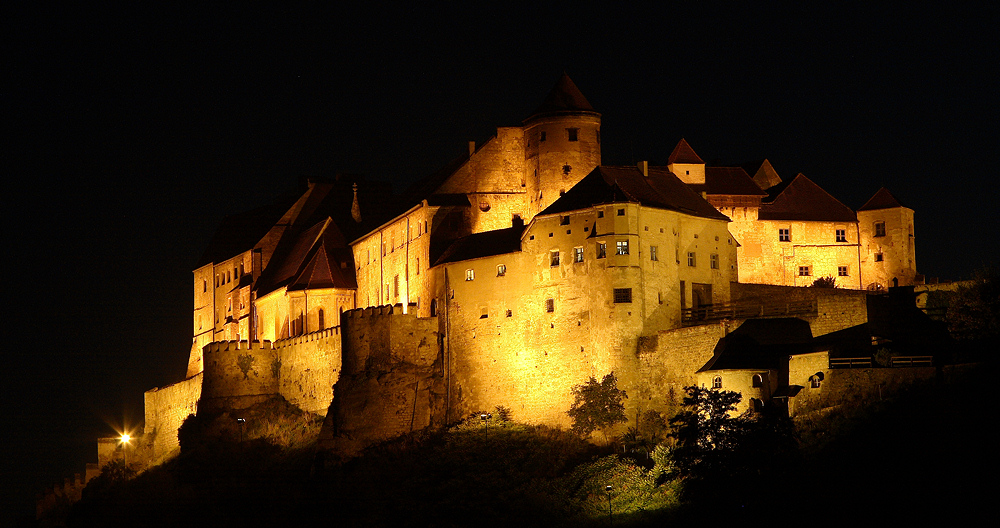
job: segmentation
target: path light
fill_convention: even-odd
[[[607,494],[608,498],[609,506],[609,525],[613,525],[612,505],[611,500],[611,493],[613,489],[611,485],[606,485],[605,490]]]
[[[485,439],[488,440],[488,425],[489,421],[492,417],[492,413],[483,413],[480,417],[483,422],[485,426]]]
[[[123,461],[126,468],[128,467],[127,460],[127,446],[129,443],[131,438],[128,433],[123,433],[120,438],[122,444],[123,454]]]

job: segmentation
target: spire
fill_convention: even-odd
[[[884,187],[882,187],[861,207],[857,211],[884,209],[902,207],[907,207],[902,204]]]
[[[668,164],[680,163],[683,164],[704,164],[704,162],[694,151],[683,137],[678,143],[668,158]]]
[[[755,173],[752,178],[753,180],[761,189],[766,190],[777,185],[782,182],[780,177],[767,159],[764,159]]]
[[[353,185],[353,200],[351,212],[353,220],[360,224],[362,220],[359,202],[357,192],[357,186],[356,181]]]
[[[541,104],[526,121],[542,115],[557,113],[557,114],[568,113],[572,114],[579,113],[597,113],[569,76],[564,72]]]

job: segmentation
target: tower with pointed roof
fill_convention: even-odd
[[[568,75],[564,73],[542,103],[524,122],[525,162],[525,183],[528,201],[528,217],[532,216],[545,209],[596,167],[601,164],[601,141],[600,134],[601,118]]]
[[[857,211],[859,231],[862,243],[861,250],[861,269],[865,287],[876,290],[898,285],[913,285],[917,274],[915,264],[914,211],[899,202],[886,188],[882,187]]]

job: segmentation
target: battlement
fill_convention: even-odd
[[[233,340],[231,341],[219,341],[208,343],[203,349],[203,354],[226,352],[242,350],[242,351],[263,350],[269,350],[273,349],[273,343],[267,340],[261,341]]]
[[[306,343],[313,341],[334,337],[339,338],[342,329],[338,326],[292,337],[276,340],[272,343],[272,347],[276,349]],[[271,343],[265,340],[264,343]]]

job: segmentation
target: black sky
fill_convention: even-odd
[[[607,11],[493,5],[445,7],[437,11],[380,9],[324,15],[281,12],[248,19],[111,21],[88,18],[49,20],[13,16],[4,25],[1,109],[8,139],[4,153],[8,315],[5,379],[3,466],[4,509],[21,513],[36,492],[96,461],[95,439],[126,419],[141,421],[142,391],[181,379],[191,341],[191,270],[222,217],[265,203],[278,194],[294,191],[302,177],[355,173],[403,187],[463,152],[469,139],[482,143],[500,126],[516,125],[536,107],[564,70],[602,115],[603,159],[605,164],[663,163],[681,136],[708,162],[736,164],[767,157],[784,179],[802,172],[854,209],[884,185],[915,211],[918,272],[958,280],[998,256],[994,159],[998,147],[997,18],[983,11],[894,10],[868,6],[770,11],[666,7],[650,12],[617,6]]]

